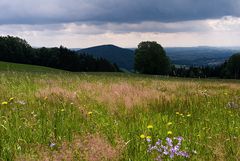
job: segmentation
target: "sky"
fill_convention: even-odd
[[[0,35],[4,36],[8,35],[20,37],[28,41],[30,45],[37,47],[53,47],[62,45],[71,48],[82,48],[105,44],[114,44],[122,47],[126,47],[130,48],[135,47],[142,41],[156,41],[163,46],[168,47],[179,46],[177,47],[192,46],[240,46],[240,0],[36,0],[0,0]]]

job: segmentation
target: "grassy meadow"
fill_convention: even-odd
[[[179,136],[184,138],[180,149],[188,153],[189,157],[174,156],[173,160],[198,160],[202,161],[213,160],[220,160],[238,161],[240,156],[240,82],[233,80],[187,79],[125,74],[107,73],[72,73],[55,70],[55,72],[47,68],[36,68],[33,73],[31,66],[20,65],[7,68],[4,64],[0,63],[0,143],[0,160],[57,160],[88,160],[92,161],[103,160],[153,161],[157,156],[158,152],[148,152],[148,144],[154,144],[159,138],[165,142],[166,137],[172,138]],[[166,154],[162,160],[171,160]]]

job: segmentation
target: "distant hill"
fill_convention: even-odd
[[[209,66],[217,65],[221,64],[226,60],[232,55],[240,51],[240,49],[238,48],[229,48],[211,47],[207,47],[203,46],[205,47],[179,47],[165,48],[167,54],[170,58],[174,64],[180,65],[193,66],[202,66],[211,65]]]
[[[134,51],[132,50],[122,48],[112,45],[103,45],[101,46],[97,46],[89,48],[83,49],[76,51],[79,53],[86,53],[94,56],[95,57],[100,57],[104,58],[113,63],[115,63],[121,68],[128,69],[126,70],[131,70],[133,69],[134,59]]]
[[[164,48],[167,54],[170,58],[171,59],[173,64],[179,65],[192,66],[206,66],[208,65],[213,66],[221,64],[226,60],[232,55],[240,51],[240,48],[236,47],[233,48],[229,47],[230,48],[225,47],[219,48],[221,47],[211,47],[203,46],[201,47],[168,47]],[[128,70],[132,70],[133,69],[134,59],[134,48],[128,49],[121,48],[113,45],[101,45],[103,46],[98,46],[84,49],[78,50],[78,53],[87,53],[96,57],[102,57],[108,60],[113,63],[116,63],[120,68],[124,68]]]

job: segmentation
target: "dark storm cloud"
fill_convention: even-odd
[[[147,21],[172,22],[190,20],[210,19],[223,17],[227,15],[236,16],[240,16],[240,4],[239,0],[40,0],[36,1],[30,0],[0,0],[0,24],[41,24],[58,23],[77,22],[84,23],[89,22],[97,24],[100,23],[137,23]]]

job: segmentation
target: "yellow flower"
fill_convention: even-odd
[[[88,112],[89,117],[91,115],[92,115],[93,112]]]
[[[172,125],[173,123],[172,122],[168,122],[167,125],[168,126]]]
[[[65,110],[66,109],[61,109],[61,112],[64,112]]]
[[[176,115],[179,115],[181,113],[177,112],[176,111]]]
[[[12,102],[14,99],[12,96],[9,100],[9,102]]]
[[[144,133],[143,135],[142,133],[140,136],[141,139],[144,139],[145,137]]]
[[[191,114],[188,114],[187,117],[191,117]]]
[[[224,92],[224,95],[228,95],[228,93],[226,92]]]
[[[3,104],[1,105],[7,105],[9,103],[5,101],[1,103]]]
[[[146,136],[146,139],[151,139],[151,136]]]
[[[153,127],[153,125],[148,125],[147,127],[148,129],[152,129]]]
[[[180,115],[181,116],[183,116],[182,112]]]
[[[172,135],[172,131],[168,131],[167,133],[168,135]]]

